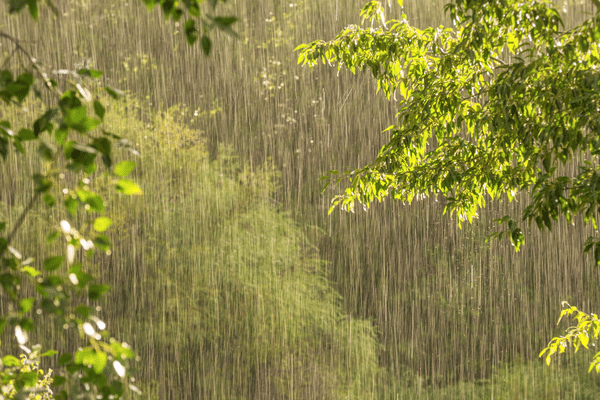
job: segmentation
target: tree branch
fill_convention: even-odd
[[[35,204],[36,200],[40,197],[41,192],[36,192],[32,199],[29,202],[19,217],[15,225],[8,236],[6,246],[0,254],[0,259],[3,255],[5,250],[9,247],[17,232],[20,227],[24,221],[24,220],[27,215],[31,210]]]
[[[50,90],[60,99],[60,94],[54,87],[54,86],[46,74],[40,67],[37,62],[36,59],[31,56],[28,51],[23,48],[20,43],[19,40],[8,34],[0,30],[0,37],[4,38],[10,41],[15,44],[16,48],[24,54],[29,60],[32,65],[36,71],[40,76],[44,82],[46,87]]]

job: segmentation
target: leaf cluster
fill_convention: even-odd
[[[549,228],[562,214],[569,222],[580,213],[595,226],[599,202],[598,189],[600,138],[599,42],[600,38],[600,13],[566,32],[559,13],[552,2],[508,0],[494,1],[459,0],[444,7],[456,26],[421,29],[411,26],[404,13],[399,20],[385,21],[382,6],[376,1],[369,2],[360,13],[364,20],[376,21],[376,27],[348,26],[331,41],[319,40],[296,47],[299,63],[312,67],[320,61],[354,73],[370,71],[385,97],[398,103],[397,122],[385,130],[391,137],[372,164],[342,173],[331,171],[324,178],[324,190],[331,183],[349,182],[344,193],[333,198],[330,213],[336,205],[351,212],[357,202],[367,209],[373,201],[390,197],[408,203],[430,196],[442,196],[447,200],[444,212],[457,215],[459,223],[478,217],[478,209],[486,206],[486,201],[506,196],[512,202],[520,192],[531,191],[531,200],[519,220],[535,223],[541,229]],[[525,240],[517,221],[508,216],[498,221],[509,224],[509,229],[495,235],[509,237],[517,250]],[[573,176],[560,173],[562,167],[570,163],[580,163],[579,172]],[[596,262],[600,264],[599,240],[590,237],[585,250],[595,248]]]
[[[569,346],[573,346],[576,352],[582,347],[589,349],[590,346],[594,346],[600,335],[600,321],[597,315],[592,313],[588,314],[565,302],[562,303],[568,307],[562,310],[557,325],[566,316],[570,316],[577,321],[577,325],[568,328],[565,336],[555,337],[549,343],[540,353],[539,357],[545,356],[546,365],[550,365],[552,355],[564,353]],[[588,372],[595,371],[600,373],[600,352],[597,352],[589,366]]]
[[[102,299],[110,288],[105,285],[95,284],[93,276],[84,270],[84,262],[75,258],[80,248],[90,258],[97,248],[108,253],[111,247],[110,240],[103,233],[112,223],[111,218],[101,215],[105,212],[104,199],[90,188],[100,164],[107,169],[102,175],[113,182],[116,191],[125,194],[142,194],[141,189],[132,181],[124,178],[133,170],[134,162],[124,161],[113,166],[113,143],[118,143],[123,138],[103,130],[97,132],[106,111],[100,99],[93,100],[89,91],[79,83],[74,84],[74,89],[60,93],[56,82],[50,81],[50,90],[56,94],[57,104],[38,117],[31,127],[13,128],[8,120],[0,121],[0,153],[5,163],[11,150],[24,156],[29,148],[25,142],[37,144],[38,158],[43,161],[43,169],[33,175],[34,191],[30,201],[9,233],[6,221],[0,221],[0,285],[17,311],[0,315],[0,331],[13,328],[18,344],[24,349],[36,325],[51,318],[59,328],[74,329],[87,344],[69,361],[62,354],[58,362],[71,376],[82,374],[80,382],[69,390],[63,388],[54,398],[63,399],[81,391],[95,393],[103,398],[117,398],[123,395],[125,387],[122,382],[129,362],[136,355],[122,344],[111,339],[104,322],[95,316],[91,304]],[[53,243],[60,239],[64,253],[46,257],[38,268],[33,257],[25,258],[13,245],[17,232],[28,213],[42,199],[49,209],[62,202],[65,216],[48,234],[48,242]],[[25,72],[14,80],[9,70],[2,70],[1,75],[0,95],[5,104],[21,106],[29,93],[33,92],[42,100],[32,73]],[[5,368],[0,374],[3,380],[12,380],[19,397],[36,384],[33,372],[16,374]],[[67,174],[78,177],[76,187],[62,189],[62,201],[56,198],[56,185]],[[68,380],[64,375],[54,375],[52,387],[60,388]],[[80,76],[99,77],[99,72],[85,69],[78,71]],[[34,287],[35,297],[24,297],[24,287]],[[51,356],[57,353],[49,349],[44,355]],[[108,94],[117,94],[114,90],[107,88]],[[110,369],[106,367],[109,359],[113,365]],[[76,227],[77,221],[84,221],[82,226]]]
[[[94,277],[86,271],[84,253],[88,260],[98,249],[110,255],[112,244],[105,232],[113,223],[106,214],[105,199],[93,188],[96,181],[109,182],[117,193],[125,195],[143,195],[143,190],[132,180],[128,179],[135,166],[134,161],[115,162],[115,148],[122,148],[137,156],[127,139],[103,129],[106,107],[105,97],[87,88],[87,80],[101,78],[103,72],[86,68],[74,72],[65,91],[56,80],[50,78],[43,64],[34,58],[17,38],[0,30],[0,40],[6,41],[14,50],[0,71],[0,101],[7,107],[21,107],[32,98],[46,105],[46,109],[29,126],[17,126],[0,116],[0,158],[6,163],[35,149],[42,166],[33,176],[34,189],[28,204],[12,226],[0,219],[0,285],[14,311],[0,315],[0,334],[6,329],[13,330],[18,343],[25,352],[31,352],[25,345],[37,324],[53,321],[63,335],[67,330],[75,330],[85,345],[73,353],[59,354],[58,363],[69,375],[54,375],[52,385],[57,391],[56,399],[66,399],[82,393],[101,398],[120,398],[127,387],[138,392],[131,382],[130,361],[136,357],[128,345],[111,338],[104,322],[94,315],[94,303],[103,299],[110,286],[94,283]],[[20,228],[27,216],[42,199],[48,209],[62,203],[61,218],[49,227],[48,244],[64,250],[37,263],[32,257],[24,257],[14,243]],[[199,38],[194,18],[202,20],[202,49],[207,56],[212,46],[207,33],[214,28],[235,35],[232,26],[238,18],[204,13],[199,9],[204,0],[187,0],[180,2],[165,0],[143,0],[150,9],[159,4],[165,16],[178,22],[186,13],[190,16],[185,23],[186,38],[191,45]],[[6,355],[0,377],[4,383],[12,382],[16,398],[21,398],[35,386],[37,375],[30,371],[16,372],[15,356]],[[39,0],[8,0],[9,13],[18,13],[27,7],[31,16],[36,21],[39,16]],[[15,53],[23,56],[18,75],[8,66]],[[105,94],[117,100],[121,95],[120,90],[105,86]],[[52,0],[46,0],[45,4],[58,16],[58,11]],[[32,288],[34,296],[26,298],[24,288]],[[210,0],[211,9],[215,11],[218,0]],[[55,356],[55,350],[48,350],[42,355]],[[66,382],[73,382],[68,389]]]
[[[209,32],[215,28],[231,35],[237,37],[236,32],[232,29],[232,25],[237,21],[237,17],[233,16],[225,16],[213,15],[201,12],[201,6],[206,0],[185,0],[181,2],[170,0],[142,0],[150,10],[158,4],[164,13],[166,19],[171,19],[178,21],[188,13],[190,17],[185,17],[184,28],[185,33],[188,44],[193,45],[198,39],[201,33],[200,40],[203,52],[208,57],[212,48],[212,43],[209,36]],[[225,2],[228,0],[208,0],[213,11],[215,10],[219,2]],[[202,25],[199,29],[194,18],[200,19]]]

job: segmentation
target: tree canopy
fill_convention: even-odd
[[[508,215],[498,221],[509,228],[492,236],[508,236],[517,250],[525,241],[519,222],[535,222],[540,229],[551,228],[562,214],[569,222],[578,214],[597,228],[596,215],[600,201],[600,112],[599,69],[600,1],[594,0],[596,11],[592,18],[566,31],[559,12],[551,1],[487,0],[458,0],[444,7],[455,26],[420,29],[410,25],[406,15],[386,22],[383,5],[371,0],[361,11],[363,26],[350,25],[329,41],[318,40],[297,47],[299,63],[312,67],[320,61],[354,73],[370,71],[377,83],[377,90],[398,104],[397,121],[386,129],[390,138],[373,162],[363,167],[342,173],[329,171],[323,190],[331,183],[349,182],[344,192],[333,198],[330,213],[336,205],[351,212],[357,202],[367,208],[374,201],[389,197],[409,203],[430,196],[443,196],[447,201],[444,211],[458,216],[458,223],[475,218],[487,201],[506,195],[511,202],[520,192],[531,191],[530,201],[520,218]],[[596,262],[600,266],[600,239],[591,236],[585,244],[585,252],[593,248]],[[577,164],[578,172],[572,175],[566,172],[567,164]]]
[[[596,217],[600,204],[600,52],[600,1],[593,0],[596,10],[593,16],[574,28],[566,30],[557,7],[550,1],[490,0],[457,0],[444,6],[455,26],[421,29],[410,25],[404,13],[399,20],[386,21],[382,4],[371,0],[361,11],[363,25],[370,21],[370,27],[348,26],[330,41],[319,40],[298,46],[298,63],[312,67],[321,61],[355,73],[370,71],[384,95],[398,104],[397,122],[386,129],[391,138],[371,164],[341,173],[333,171],[320,179],[326,181],[323,190],[332,182],[350,181],[344,193],[333,198],[329,213],[337,206],[352,212],[356,202],[367,208],[374,201],[388,197],[407,202],[441,194],[447,201],[444,211],[458,216],[458,223],[478,217],[479,208],[485,207],[486,199],[493,200],[505,195],[511,202],[519,192],[530,191],[530,202],[516,221],[509,214],[496,221],[508,224],[508,229],[490,235],[499,238],[508,236],[517,251],[524,242],[524,236],[518,222],[535,222],[540,230],[550,229],[561,214],[571,223],[575,215],[581,215],[597,229]],[[578,326],[569,328],[566,335],[554,338],[540,354],[550,364],[552,355],[563,353],[569,344],[586,348],[599,338],[600,326],[597,315],[585,313],[569,305],[561,314],[574,316]],[[600,238],[590,236],[584,245],[585,253],[594,248],[595,264],[600,266]],[[595,356],[589,368],[600,373],[600,351]],[[569,174],[568,164],[576,165],[578,172]]]

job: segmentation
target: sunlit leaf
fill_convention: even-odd
[[[11,355],[7,355],[3,357],[2,358],[2,364],[7,367],[16,367],[20,366],[20,360],[17,358]]]
[[[22,268],[22,271],[31,276],[31,277],[35,277],[41,274],[38,270],[30,266],[27,266]]]
[[[119,176],[124,177],[131,173],[135,167],[135,163],[131,161],[123,161],[116,165],[114,169],[114,173]]]
[[[126,179],[122,179],[117,182],[116,186],[118,191],[123,194],[128,195],[139,195],[143,194],[143,192],[139,186],[132,181]]]
[[[106,217],[98,217],[94,222],[94,229],[98,232],[103,232],[109,228],[112,224],[112,220],[110,218]]]
[[[85,68],[77,70],[77,74],[78,74],[82,76],[86,76],[94,78],[98,78],[102,76],[102,72],[97,70],[93,70]]]
[[[30,297],[32,298],[26,298],[22,299],[19,303],[19,309],[22,313],[26,313],[30,311],[34,304],[35,300],[35,298]]]
[[[53,271],[59,268],[63,265],[64,261],[64,256],[58,256],[54,257],[46,258],[44,262],[44,269],[48,271]]]

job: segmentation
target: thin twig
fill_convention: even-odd
[[[46,87],[51,91],[60,99],[60,93],[56,90],[47,76],[42,70],[35,59],[21,46],[19,40],[8,34],[0,30],[0,36],[14,43],[18,50],[22,52],[29,60],[44,82]]]
[[[17,232],[20,227],[24,221],[26,216],[31,210],[35,204],[36,200],[40,197],[41,192],[36,192],[32,199],[29,202],[19,217],[15,225],[8,236],[6,246],[0,254],[1,258],[5,250],[9,247]]]
[[[19,48],[15,46],[15,48],[9,56],[8,56],[3,64],[2,69],[6,68],[7,65],[10,60],[14,54],[18,49]]]

